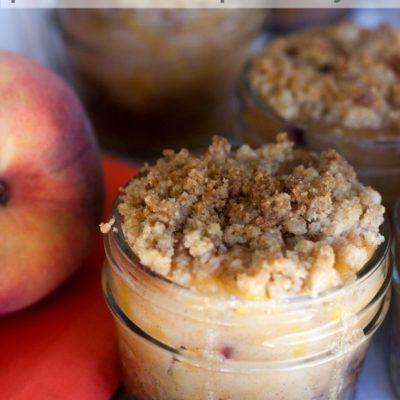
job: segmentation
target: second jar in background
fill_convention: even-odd
[[[234,106],[233,97],[235,82],[253,41],[260,29],[266,13],[255,10],[220,10],[216,9],[190,10],[136,10],[64,10],[58,13],[58,23],[65,39],[67,50],[79,89],[97,130],[101,144],[109,149],[133,155],[151,156],[166,147],[178,148],[184,146],[192,148],[202,146],[209,141],[211,135],[216,133],[223,134],[229,130]]]
[[[372,186],[382,194],[386,205],[391,207],[395,198],[400,194],[400,67],[400,32],[386,24],[371,30],[349,22],[334,25],[293,34],[271,41],[259,55],[251,60],[242,75],[241,84],[241,111],[238,124],[245,140],[254,146],[273,140],[277,132],[286,131],[300,144],[318,152],[333,147],[354,166],[361,181]]]

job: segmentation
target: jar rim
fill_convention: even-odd
[[[103,51],[91,43],[83,41],[73,33],[65,26],[59,13],[54,13],[53,20],[54,23],[59,30],[63,39],[68,43],[82,50],[87,51],[95,55],[102,55]],[[250,36],[253,34],[255,37],[258,31],[259,32],[262,26],[265,21],[265,17],[260,17],[258,23],[259,24],[242,24],[238,27],[233,27],[223,34],[228,35],[233,35],[237,36],[244,33]],[[195,36],[200,34],[191,32],[188,36],[190,37]],[[226,10],[218,9],[220,10],[212,10],[215,11],[228,11]],[[125,53],[121,57],[125,57]],[[109,53],[106,54],[109,56]]]
[[[325,301],[346,291],[366,280],[376,271],[385,259],[390,251],[391,239],[391,234],[390,223],[386,214],[383,223],[380,227],[380,233],[384,237],[384,241],[379,245],[371,257],[359,271],[355,274],[355,278],[350,278],[342,284],[334,287],[322,292],[317,295],[309,295],[293,296],[282,299],[249,299],[239,296],[232,295],[229,299],[221,296],[206,293],[199,291],[194,291],[189,287],[184,286],[158,273],[149,267],[142,264],[125,239],[122,223],[122,217],[117,208],[121,196],[118,196],[113,206],[112,213],[112,217],[114,220],[113,228],[105,237],[105,249],[108,257],[113,258],[112,254],[110,241],[114,242],[128,264],[128,268],[138,268],[150,278],[155,280],[160,284],[172,287],[186,296],[194,299],[210,301],[225,304],[229,301],[242,305],[250,309],[262,308],[268,304],[298,307],[304,305],[310,305],[318,302]],[[117,266],[122,274],[126,275],[126,271],[122,270],[116,261],[113,263]]]

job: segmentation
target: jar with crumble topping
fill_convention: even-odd
[[[253,58],[242,74],[240,89],[242,113],[239,117],[238,126],[246,141],[252,145],[258,145],[272,140],[277,132],[288,131],[298,144],[317,151],[333,147],[356,168],[361,181],[376,188],[382,195],[387,206],[391,207],[399,194],[400,166],[400,32],[387,24],[374,29],[368,29],[349,22],[329,26],[296,33],[270,41],[260,54]]]
[[[390,299],[391,264],[390,259],[390,227],[386,221],[378,230],[383,215],[378,194],[359,184],[346,163],[331,151],[317,159],[315,155],[296,150],[286,140],[254,151],[245,145],[233,153],[225,141],[216,140],[204,156],[195,156],[186,151],[168,152],[155,166],[147,167],[127,185],[117,200],[110,222],[103,225],[107,258],[103,274],[103,289],[107,303],[116,321],[124,382],[127,393],[135,400],[195,400],[218,399],[243,400],[314,399],[353,400],[358,377],[370,340],[386,315]],[[324,227],[322,220],[316,213],[316,204],[323,200],[310,187],[319,188],[337,205],[324,218],[331,222]],[[332,170],[348,190],[327,189]],[[240,207],[257,192],[265,193],[261,198],[255,198],[243,214]],[[314,204],[307,228],[299,221],[307,218],[306,204]],[[259,172],[257,190],[248,186],[255,170]],[[292,198],[292,211],[281,212],[288,196]],[[275,193],[268,192],[262,181],[276,187]],[[360,215],[352,205],[362,204],[363,211]],[[302,185],[308,198],[302,197],[297,185]],[[293,205],[296,197],[299,207]]]
[[[267,394],[270,400],[307,398],[345,400],[353,399],[358,378],[370,340],[386,315],[389,304],[390,266],[387,241],[381,245],[372,259],[360,272],[355,282],[344,288],[316,297],[297,298],[281,302],[267,302],[233,299],[222,301],[216,298],[199,296],[147,270],[128,249],[124,237],[113,231],[106,236],[107,262],[104,269],[103,286],[105,296],[116,322],[125,390],[136,400],[205,400],[211,398],[239,400],[248,399],[263,400]]]
[[[234,91],[235,84],[252,44],[263,24],[266,14],[258,10],[206,9],[151,9],[73,10],[58,10],[58,25],[63,35],[72,71],[75,75],[77,87],[92,118],[101,143],[107,149],[141,157],[158,155],[163,148],[204,147],[210,139],[210,132],[227,133],[237,106]]]

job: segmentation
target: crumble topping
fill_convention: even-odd
[[[388,25],[382,25],[375,29],[367,29],[350,22],[345,22],[339,24],[293,34],[273,40],[266,47],[261,54],[254,59],[250,67],[249,77],[251,86],[257,95],[280,116],[289,121],[301,124],[320,126],[337,126],[353,130],[365,129],[376,130],[384,129],[387,134],[395,135],[400,132],[400,32]]]
[[[307,294],[315,294],[341,284],[353,276],[366,262],[383,239],[378,230],[383,220],[384,208],[381,204],[381,196],[374,190],[359,183],[352,167],[334,150],[325,151],[320,155],[293,147],[286,134],[279,134],[276,142],[257,149],[244,145],[234,151],[225,139],[216,136],[206,152],[199,157],[184,149],[177,153],[165,149],[164,156],[153,166],[145,166],[138,177],[131,180],[121,193],[118,209],[123,221],[122,226],[127,242],[144,265],[182,285],[210,293],[243,296],[249,298],[278,298]]]
[[[111,218],[110,221],[104,223],[100,223],[99,226],[100,230],[103,234],[107,234],[108,233],[113,229],[115,229],[113,226],[115,222],[115,218]]]

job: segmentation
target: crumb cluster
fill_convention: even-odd
[[[234,151],[225,139],[216,136],[212,144],[204,154],[197,156],[185,150],[176,153],[171,150],[164,151],[164,156],[153,166],[145,166],[138,177],[134,178],[122,191],[118,208],[123,220],[122,226],[127,242],[144,265],[177,283],[203,291],[242,296],[249,298],[279,298],[307,294],[315,294],[340,284],[352,277],[366,262],[383,239],[378,230],[383,220],[384,208],[381,204],[381,196],[374,190],[359,183],[353,169],[342,157],[332,150],[318,154],[294,148],[285,134],[279,134],[276,142],[254,150],[245,144]]]
[[[398,135],[400,131],[400,32],[385,24],[373,30],[361,27],[351,22],[345,22],[339,24],[294,34],[279,38],[270,42],[259,56],[254,59],[250,67],[249,76],[251,87],[260,98],[280,116],[289,121],[310,126],[333,126],[356,130],[368,129],[375,130],[382,130],[389,135]]]

